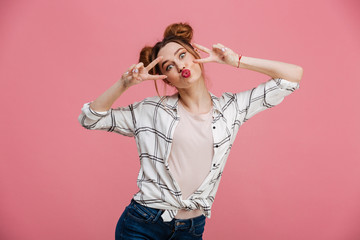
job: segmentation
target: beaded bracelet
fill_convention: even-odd
[[[239,57],[238,65],[238,69],[240,65],[240,60],[242,56],[241,54]]]

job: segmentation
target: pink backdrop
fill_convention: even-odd
[[[225,0],[216,2],[185,0],[174,2],[170,1],[88,0],[1,0],[0,5],[0,51],[1,111],[0,224],[0,239],[49,240],[77,239],[82,240],[114,239],[114,231],[117,220],[137,189],[136,182],[139,164],[134,140],[114,133],[87,130],[81,127],[77,118],[84,103],[93,100],[113,84],[130,65],[137,62],[140,49],[146,44],[152,44],[161,39],[165,27],[172,22],[187,21],[195,28],[194,41],[208,47],[219,42],[243,55],[292,63],[302,66],[305,72],[299,90],[286,98],[279,106],[258,114],[241,127],[228,161],[213,208],[212,218],[207,222],[205,239],[280,240],[360,240],[360,126],[359,102],[360,4],[358,0],[323,0],[311,1],[267,0],[245,1]],[[210,91],[217,95],[225,91],[244,91],[269,79],[266,75],[209,62],[205,67],[211,86]],[[129,89],[113,106],[124,105],[156,94],[152,83],[148,82]]]

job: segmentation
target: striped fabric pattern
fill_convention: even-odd
[[[84,104],[78,119],[79,123],[86,129],[95,130],[104,130],[135,138],[140,162],[140,168],[137,180],[139,191],[133,195],[134,200],[143,205],[154,208],[166,210],[162,215],[163,221],[171,221],[180,209],[194,210],[199,208],[206,217],[210,218],[212,206],[228,156],[240,126],[257,113],[277,105],[283,101],[284,97],[290,94],[300,87],[298,83],[279,78],[275,78],[260,84],[252,89],[238,93],[224,93],[219,98],[210,93],[213,105],[213,118],[212,125],[214,155],[210,172],[198,189],[186,199],[182,199],[182,194],[179,186],[170,173],[168,162],[174,131],[180,119],[178,113],[178,94],[161,97],[150,97],[125,107],[112,108],[105,112],[97,112],[90,108],[90,102]]]

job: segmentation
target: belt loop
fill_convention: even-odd
[[[191,218],[191,223],[190,223],[191,225],[190,228],[192,232],[195,228],[194,225],[194,220],[195,219]]]
[[[164,211],[164,210],[159,209],[154,219],[153,218],[153,222],[156,222],[161,216]]]

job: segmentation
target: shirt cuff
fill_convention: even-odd
[[[82,110],[88,118],[92,119],[93,120],[97,120],[109,114],[111,110],[110,108],[108,111],[96,111],[90,108],[90,106],[91,102],[89,102],[84,104]]]
[[[286,90],[293,91],[299,88],[299,82],[293,82],[285,79],[279,78],[275,78],[277,79],[273,79],[276,83],[277,86],[282,89]]]

